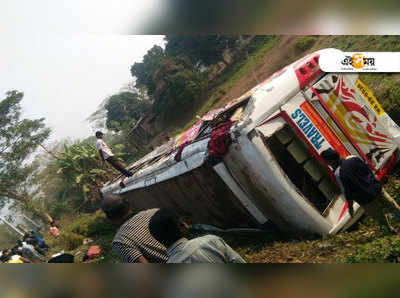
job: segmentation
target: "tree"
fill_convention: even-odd
[[[76,141],[65,140],[51,144],[48,150],[36,156],[35,162],[42,164],[40,170],[35,173],[35,182],[38,186],[40,193],[39,198],[35,201],[36,205],[32,205],[30,210],[36,213],[42,213],[47,212],[53,217],[58,218],[63,214],[81,211],[92,211],[98,208],[101,200],[99,190],[105,182],[120,174],[107,164],[101,161],[99,157],[91,137],[87,139]],[[111,147],[116,156],[121,156],[122,145],[115,145]],[[39,201],[41,206],[37,206]]]
[[[154,76],[157,88],[154,92],[154,113],[164,116],[168,116],[179,111],[190,103],[192,103],[201,96],[206,84],[204,74],[198,70],[190,66],[190,62],[183,57],[166,58]]]
[[[133,119],[138,120],[150,110],[151,104],[149,100],[140,97],[139,93],[135,92],[123,92],[116,94],[109,97],[104,107],[107,112],[106,127],[116,132],[120,131],[124,125],[129,124]]]
[[[156,45],[151,48],[143,58],[143,62],[139,63],[135,63],[135,64],[131,66],[131,72],[132,76],[136,78],[136,87],[146,86],[149,95],[152,95],[156,88],[156,85],[153,79],[155,73],[160,66],[165,56],[164,50],[159,46]]]
[[[99,197],[98,190],[101,185],[113,177],[113,169],[105,164],[99,159],[97,150],[94,145],[85,141],[78,141],[70,145],[64,144],[63,150],[57,154],[57,158],[55,160],[55,164],[57,167],[57,173],[64,183],[63,191],[69,196],[75,196],[75,200],[84,203],[98,201]],[[119,148],[116,148],[116,156],[118,156]]]
[[[27,163],[27,159],[49,136],[51,130],[44,125],[44,118],[33,120],[25,119],[21,119],[21,108],[20,103],[23,98],[23,93],[16,91],[10,91],[6,93],[6,98],[0,101],[0,198],[9,198],[26,204],[29,200],[29,187],[27,184],[35,169],[35,166]]]
[[[54,218],[59,218],[64,214],[76,212],[77,207],[82,207],[87,201],[99,196],[98,189],[89,186],[91,193],[82,192],[88,188],[87,176],[98,179],[101,174],[104,174],[105,178],[99,178],[103,181],[109,178],[106,167],[100,161],[92,141],[90,145],[86,140],[84,146],[81,141],[73,142],[68,139],[48,144],[47,150],[37,155],[34,162],[41,164],[40,169],[34,173],[34,182],[38,187],[40,194],[28,207],[31,212],[42,217],[47,214]],[[97,168],[96,173],[90,171]],[[83,174],[80,178],[76,177]]]
[[[198,68],[194,67],[192,61],[187,55],[173,56],[166,56],[162,48],[158,46],[154,46],[144,57],[142,63],[135,63],[131,68],[131,73],[136,79],[136,88],[145,87],[153,102],[153,111],[158,115],[165,116],[172,112],[176,112],[187,104],[192,102],[201,95],[205,84],[205,76]],[[111,128],[118,127],[119,122],[115,119],[121,119],[125,112],[120,110],[125,108],[121,105],[118,100],[113,98],[113,105],[109,106],[112,116],[107,119],[109,122],[107,126]]]
[[[166,35],[165,39],[167,42],[165,52],[167,56],[171,57],[183,55],[189,57],[194,65],[200,64],[206,66],[222,62],[229,64],[224,57],[224,52],[227,50],[232,50],[239,46],[240,42],[240,36],[224,35]]]
[[[93,128],[100,129],[110,129],[116,132],[118,132],[134,119],[137,120],[144,115],[146,115],[151,109],[152,102],[147,93],[147,88],[144,86],[136,87],[134,82],[132,81],[120,88],[120,92],[108,97],[102,101],[96,111],[89,116],[86,120],[91,123]]]

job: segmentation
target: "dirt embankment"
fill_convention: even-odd
[[[251,66],[251,69],[249,73],[238,80],[234,85],[214,106],[214,108],[222,107],[223,106],[230,101],[240,96],[270,76],[275,72],[283,67],[304,56],[304,52],[299,51],[296,47],[296,43],[299,37],[297,36],[280,36],[274,47],[261,59],[255,64]]]

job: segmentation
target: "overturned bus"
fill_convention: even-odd
[[[278,71],[269,78],[223,108],[209,112],[186,132],[150,153],[130,166],[133,176],[128,178],[119,177],[107,183],[101,190],[102,194],[115,193],[128,197],[135,210],[160,207],[173,209],[191,223],[207,224],[223,228],[260,228],[269,221],[284,231],[324,234],[334,234],[352,225],[363,213],[362,208],[354,202],[354,217],[349,216],[347,203],[336,182],[332,171],[320,156],[321,151],[332,148],[342,156],[355,155],[363,159],[380,179],[388,173],[399,159],[398,148],[400,141],[400,129],[384,111],[371,91],[359,78],[357,74],[344,74],[324,73],[319,67],[319,58],[324,49],[305,57]]]

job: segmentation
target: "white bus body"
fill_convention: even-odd
[[[286,231],[326,234],[334,234],[352,225],[362,215],[363,209],[354,202],[355,217],[349,217],[347,203],[336,184],[332,171],[320,157],[320,153],[330,147],[339,152],[341,156],[357,155],[367,163],[380,179],[386,175],[398,160],[400,129],[383,110],[367,86],[359,79],[357,74],[335,74],[322,72],[319,67],[320,50],[305,57],[280,70],[224,108],[205,115],[203,119],[180,137],[157,149],[132,165],[133,177],[107,183],[101,190],[103,194],[116,193],[127,196],[135,208],[142,209],[157,207],[173,208],[192,223],[212,224],[223,228],[242,227],[260,227],[270,220],[279,228]],[[208,162],[208,145],[212,125],[222,117],[230,117],[234,122],[229,131],[233,141],[220,163],[212,165]],[[181,158],[177,160],[176,155],[181,145]]]

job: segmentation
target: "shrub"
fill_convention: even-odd
[[[255,36],[254,36],[251,42],[246,46],[246,50],[247,50],[250,55],[258,50],[267,43],[275,36],[271,35],[257,35]]]
[[[317,38],[310,36],[303,36],[305,37],[301,37],[296,43],[296,49],[300,50],[301,51],[305,51],[309,49],[314,45],[317,40]]]
[[[62,247],[65,250],[73,250],[81,246],[84,238],[83,236],[75,233],[64,231],[63,230],[57,240],[58,247]]]
[[[400,263],[400,237],[398,236],[393,237],[387,236],[382,238],[381,238],[367,244],[362,245],[358,246],[353,254],[347,257],[342,261],[350,263],[369,262],[377,262],[381,263],[385,262],[389,262]]]
[[[104,214],[94,213],[96,214],[89,215],[85,214],[81,215],[70,224],[66,229],[73,233],[81,235],[85,237],[90,237],[106,235],[115,232],[115,228],[107,219]]]
[[[112,224],[110,222],[103,213],[93,218],[88,224],[88,232],[87,236],[91,237],[92,236],[100,236],[100,235],[104,236],[113,235],[116,230],[115,226]]]
[[[384,109],[389,115],[396,123],[400,124],[400,99],[400,76],[397,74],[378,74],[375,73],[371,74],[364,74],[360,75],[361,80],[364,81],[373,92],[375,96],[381,104]]]

